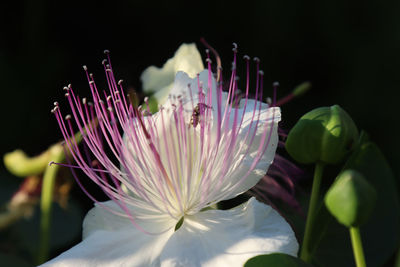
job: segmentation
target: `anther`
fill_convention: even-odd
[[[243,58],[245,60],[250,60],[250,57],[248,55],[244,55]]]
[[[99,102],[100,104],[104,104],[104,101],[100,99]]]
[[[260,62],[260,59],[258,57],[254,57],[253,60],[258,63]]]
[[[145,97],[144,98],[144,102],[148,102],[149,98],[147,96]]]
[[[102,60],[102,65],[106,65],[104,64],[108,61],[105,59]]]
[[[65,93],[65,97],[69,97],[69,93]]]
[[[68,84],[68,88],[71,89],[72,85],[70,84]]]
[[[91,78],[93,78],[93,73],[90,73],[89,76]]]
[[[209,49],[206,49],[205,51],[208,55],[209,53]]]
[[[94,81],[89,81],[89,85],[94,84]]]
[[[206,60],[206,62],[211,64],[212,62],[213,61],[209,58],[206,58],[205,62]]]
[[[83,66],[84,71],[87,71],[87,67],[88,66],[84,65]]]
[[[261,70],[259,70],[259,74],[263,76],[264,74],[265,73]]]
[[[65,86],[64,85],[63,90],[68,91],[69,89],[69,88]]]
[[[85,98],[83,98],[82,101],[85,106],[87,102],[87,99]]]
[[[58,106],[60,104],[56,101],[52,104],[54,104],[54,106]]]
[[[266,103],[270,105],[272,104],[272,99],[269,97],[266,98]]]
[[[118,85],[120,86],[123,81],[122,79],[118,81]]]
[[[110,51],[106,49],[102,52],[104,52],[104,54],[109,54],[110,52]]]
[[[234,42],[233,44],[232,42],[233,47],[232,51],[237,52],[238,45]]]
[[[273,82],[273,86],[275,87],[279,87],[280,86],[279,82],[275,81],[277,82]]]
[[[69,114],[65,116],[65,120],[70,120],[71,119],[71,115]]]
[[[108,111],[112,112],[113,111],[112,107],[108,107],[108,109],[107,107]]]
[[[112,97],[110,96],[108,96],[107,99],[107,101],[110,101]]]

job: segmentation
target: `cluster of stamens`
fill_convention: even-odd
[[[157,114],[150,114],[147,98],[143,109],[130,103],[122,85],[122,80],[116,81],[112,68],[109,51],[105,51],[107,58],[102,62],[106,76],[109,91],[100,93],[92,74],[84,67],[94,103],[75,95],[71,85],[64,87],[66,98],[73,112],[64,118],[56,101],[52,110],[58,122],[65,141],[65,147],[71,156],[67,165],[71,168],[77,182],[91,199],[98,202],[82,185],[75,169],[80,169],[95,183],[101,188],[108,197],[119,205],[121,211],[109,210],[117,215],[128,217],[136,225],[135,218],[139,216],[154,216],[154,214],[167,214],[178,220],[186,214],[193,214],[210,205],[224,199],[241,185],[254,168],[270,144],[272,133],[276,128],[273,114],[268,123],[259,121],[262,110],[263,72],[259,69],[260,59],[254,58],[256,66],[255,99],[252,103],[247,132],[243,134],[244,114],[249,110],[250,66],[250,56],[243,56],[246,63],[246,77],[245,92],[239,98],[236,68],[237,44],[233,46],[234,57],[228,92],[223,91],[222,72],[219,57],[216,78],[212,72],[212,63],[208,49],[207,54],[208,79],[201,81],[198,74],[196,81],[188,84],[187,91],[177,95],[171,95],[167,102],[159,107]],[[241,167],[243,162],[251,153],[255,154],[253,161],[241,178],[234,183],[229,182],[230,177]],[[259,126],[263,129],[259,144],[253,144]],[[133,214],[131,207],[138,207],[149,212]],[[250,146],[258,145],[256,151],[250,151]],[[81,150],[80,137],[85,148]],[[73,128],[78,127],[78,136]]]

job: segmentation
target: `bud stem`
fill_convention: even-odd
[[[49,252],[50,232],[51,224],[52,204],[54,188],[56,178],[59,167],[58,165],[48,165],[45,170],[43,177],[41,198],[40,207],[41,211],[40,232],[40,243],[38,257],[38,264],[41,264],[48,260]],[[64,160],[64,151],[61,147],[61,145],[58,145],[57,150],[53,151],[53,154],[50,159],[56,162],[60,162]]]
[[[356,264],[357,267],[366,267],[366,264],[363,250],[361,238],[360,231],[359,227],[350,227],[349,229],[350,233],[353,252],[355,258]]]
[[[319,197],[319,193],[321,182],[322,175],[324,167],[324,163],[318,162],[317,161],[314,172],[314,176],[311,195],[308,212],[303,242],[300,254],[300,258],[306,262],[311,262],[311,253],[309,250],[310,235],[314,224],[317,205]]]

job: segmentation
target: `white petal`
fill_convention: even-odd
[[[166,243],[174,231],[173,227],[161,234],[153,235],[143,233],[134,226],[131,221],[126,218],[114,215],[106,210],[97,206],[90,211],[86,217],[84,223],[84,241],[41,266],[53,266],[57,267],[68,266],[77,266],[81,267],[98,266],[159,266],[159,256]],[[174,226],[175,222],[167,221],[144,221],[138,220],[138,223],[145,227],[146,230],[158,230],[170,226]],[[117,209],[116,204],[110,201],[104,205]]]
[[[252,142],[247,155],[244,159],[242,165],[238,168],[231,168],[234,170],[226,181],[228,183],[223,187],[234,188],[225,199],[230,199],[248,190],[257,184],[261,178],[265,175],[270,165],[272,164],[278,144],[278,122],[282,119],[279,107],[269,108],[264,103],[261,112],[258,125],[253,142]],[[244,140],[250,130],[249,137],[246,139],[250,140],[255,129],[255,125],[257,122],[258,110],[256,111],[254,120],[250,129],[250,123],[252,119],[253,115],[254,100],[249,100],[243,118],[242,128],[240,129],[238,140]],[[267,134],[264,142],[269,142],[266,150],[255,167],[242,183],[239,183],[247,173],[258,154],[257,152],[263,137],[265,130],[265,125],[270,125],[267,129]],[[239,109],[239,114],[243,113],[243,109]],[[247,150],[245,145],[243,153]],[[269,134],[271,135],[269,140]]]
[[[198,84],[200,83],[202,86],[202,90],[205,96],[205,104],[210,106],[212,109],[214,117],[215,119],[217,116],[217,109],[218,105],[217,98],[217,90],[218,90],[216,81],[214,77],[211,77],[211,90],[212,94],[211,99],[211,103],[208,103],[209,83],[209,70],[204,70],[199,73],[198,79],[197,77],[192,78],[186,73],[181,71],[177,72],[175,78],[174,83],[172,87],[169,91],[170,96],[184,96],[184,107],[186,110],[190,110],[198,104],[199,100],[199,89]],[[221,101],[221,108],[223,112],[227,98],[227,93],[223,91]],[[169,107],[172,101],[167,101],[164,107]]]
[[[274,210],[269,206],[263,204],[252,198],[245,204],[230,210],[225,211],[219,210],[211,210],[199,213],[193,216],[187,216],[180,229],[178,229],[168,241],[160,257],[162,266],[216,266],[221,267],[226,266],[230,267],[241,266],[250,258],[257,255],[279,252],[297,256],[298,244],[294,234],[288,223]]]
[[[204,69],[200,53],[198,51],[195,44],[182,44],[175,53],[174,57],[170,59],[160,68],[153,66],[149,67],[142,73],[141,78],[143,85],[143,92],[156,92],[155,96],[159,104],[163,104],[171,89],[177,72],[182,71],[186,72],[190,77],[194,77]]]
[[[83,224],[83,239],[87,238],[91,234],[99,230],[112,231],[127,230],[131,230],[131,228],[136,228],[128,218],[119,216],[105,209],[104,207],[123,214],[126,213],[113,201],[107,201],[96,205],[94,208],[89,211],[85,217]],[[144,211],[136,207],[130,209],[131,214],[136,215],[141,214],[142,218],[135,218],[135,222],[146,231],[152,233],[158,233],[165,232],[167,229],[175,227],[176,221],[166,214],[156,214],[148,210]],[[145,219],[143,213],[147,213],[148,217]]]

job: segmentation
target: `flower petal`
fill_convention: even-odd
[[[136,228],[129,219],[128,217],[119,216],[107,210],[107,209],[124,214],[126,213],[113,201],[107,201],[97,204],[94,208],[89,211],[84,220],[83,225],[83,239],[87,238],[91,234],[99,230],[111,231],[128,230],[132,228]],[[135,222],[146,231],[150,233],[159,233],[164,232],[168,229],[172,228],[176,225],[177,221],[173,219],[167,214],[157,214],[148,210],[142,210],[136,206],[133,210],[132,206],[129,210],[135,217]],[[138,214],[142,214],[140,218],[138,218]]]
[[[265,175],[270,165],[272,164],[278,144],[278,123],[281,119],[280,109],[277,107],[267,108],[267,104],[263,104],[259,118],[257,118],[258,114],[258,111],[256,111],[255,117],[252,123],[254,100],[248,100],[248,102],[243,118],[242,126],[238,136],[239,146],[248,134],[247,140],[251,139],[251,137],[254,133],[254,138],[247,150],[247,143],[241,151],[241,155],[245,155],[242,164],[236,168],[232,165],[232,173],[229,174],[229,179],[226,179],[226,183],[223,187],[229,188],[230,192],[225,198],[226,199],[232,198],[248,190],[257,184],[261,178]],[[254,161],[258,155],[257,153],[264,134],[266,130],[265,142],[264,146],[267,145],[265,152],[261,157],[255,167],[247,177],[243,180]],[[238,113],[241,114],[244,109],[239,109]],[[257,119],[259,119],[257,129],[254,128],[257,123]],[[242,154],[246,152],[248,154]],[[249,141],[244,142],[249,143]]]
[[[288,223],[274,210],[269,206],[263,204],[252,198],[245,204],[230,210],[210,210],[199,213],[193,216],[186,216],[182,226],[173,235],[167,243],[160,257],[161,262],[161,266],[243,266],[247,259],[257,255],[277,252],[290,254],[296,257],[298,249],[298,244],[294,234]]]
[[[174,232],[174,226],[161,234],[148,234],[144,233],[134,226],[130,220],[113,214],[103,208],[97,206],[90,211],[86,217],[83,226],[83,232],[84,240],[80,243],[42,266],[54,266],[58,267],[67,266],[77,266],[81,267],[94,266],[160,266],[159,256],[166,243]],[[146,230],[157,230],[172,226],[176,223],[169,220],[161,221],[163,220],[137,220],[137,223],[143,225],[145,221]],[[114,210],[119,208],[111,200],[102,204]]]
[[[170,59],[160,68],[153,66],[148,67],[142,74],[141,77],[144,92],[155,92],[155,97],[159,104],[163,104],[171,89],[177,72],[182,71],[186,72],[191,77],[195,77],[197,73],[201,72],[204,68],[200,54],[195,44],[182,44],[175,53],[174,57]]]

